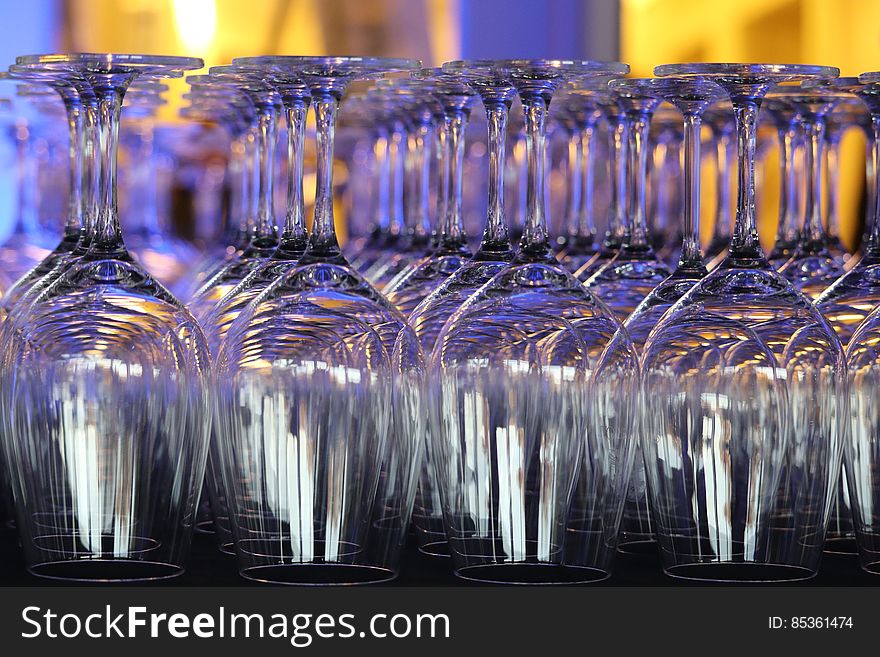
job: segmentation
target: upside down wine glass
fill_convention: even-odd
[[[681,225],[682,229],[682,244],[677,268],[644,298],[622,325],[630,337],[637,352],[641,353],[650,332],[669,308],[707,274],[700,246],[699,231],[700,191],[700,155],[701,121],[703,112],[723,96],[723,89],[709,81],[687,78],[659,78],[651,82],[651,93],[676,106],[683,116],[684,183]],[[624,552],[640,553],[656,549],[643,463],[640,457],[636,460],[628,492],[622,521],[619,549]]]
[[[191,314],[128,255],[121,235],[116,202],[116,151],[119,113],[126,88],[137,76],[168,77],[202,65],[201,59],[109,54],[67,54],[18,57],[17,64],[35,71],[67,71],[91,84],[97,104],[99,190],[88,250],[60,274],[23,313],[9,317],[6,326],[14,322],[4,355],[3,446],[10,468],[21,542],[29,571],[43,577],[77,580],[144,580],[174,577],[184,571],[208,447],[208,357],[202,333]]]
[[[628,176],[626,212],[628,229],[621,247],[613,258],[583,283],[609,306],[622,323],[656,286],[669,276],[670,270],[656,255],[651,245],[648,232],[645,196],[646,192],[647,141],[652,113],[663,99],[653,89],[658,83],[653,79],[627,79],[610,81],[609,85],[624,110],[628,124],[627,165]]]
[[[771,86],[787,80],[836,76],[839,70],[829,67],[759,64],[682,64],[656,67],[656,75],[713,80],[728,92],[736,114],[739,155],[736,222],[727,258],[680,299],[664,316],[649,337],[644,350],[643,445],[650,496],[664,570],[672,576],[712,581],[760,581],[805,579],[816,574],[840,471],[840,454],[845,435],[843,386],[846,369],[841,346],[828,323],[804,295],[770,267],[759,245],[754,206],[754,158],[757,116],[761,99]]]
[[[347,584],[383,581],[394,577],[412,506],[423,435],[420,404],[421,355],[414,338],[394,345],[399,333],[412,333],[401,314],[357,273],[342,255],[335,234],[332,191],[333,143],[337,106],[351,80],[417,67],[419,62],[376,58],[288,56],[235,59],[236,65],[270,66],[298,77],[310,88],[316,123],[318,153],[315,215],[308,246],[298,264],[267,287],[231,325],[217,355],[218,439],[213,445],[213,458],[221,468],[240,572],[249,579],[291,584]]]
[[[825,117],[839,103],[847,98],[847,94],[825,87],[803,88],[781,88],[775,94],[785,96],[801,118],[804,132],[804,165],[807,184],[804,203],[804,217],[798,240],[790,259],[778,270],[796,287],[812,299],[816,298],[831,284],[844,273],[843,262],[835,257],[829,249],[829,241],[822,218],[822,170],[825,124]]]
[[[274,214],[274,174],[277,114],[280,107],[280,97],[277,91],[253,72],[228,66],[212,67],[204,82],[199,75],[198,84],[207,84],[209,89],[219,89],[221,94],[228,93],[241,94],[254,108],[252,129],[256,136],[255,166],[256,170],[256,201],[254,226],[250,244],[237,259],[232,260],[203,285],[194,295],[189,304],[190,308],[202,324],[209,325],[209,315],[216,307],[217,303],[267,260],[276,250],[279,239],[278,228]],[[209,347],[214,351],[217,345],[209,341]]]
[[[444,66],[444,71],[458,77],[472,87],[480,96],[486,113],[488,132],[487,136],[489,164],[487,219],[480,246],[472,258],[464,263],[415,307],[408,319],[424,352],[429,355],[445,322],[462,303],[509,263],[513,257],[505,215],[503,168],[505,149],[507,119],[515,91],[509,77],[501,67],[502,63],[489,60],[448,61]],[[413,518],[421,550],[427,554],[445,556],[450,555],[443,525],[442,508],[429,451],[423,457],[419,486]]]
[[[633,456],[631,410],[618,405],[633,398],[631,394],[616,395],[631,386],[637,374],[635,355],[625,334],[618,336],[624,347],[615,351],[616,361],[600,362],[603,351],[619,326],[612,313],[556,260],[551,249],[544,208],[545,121],[552,94],[561,82],[578,76],[626,74],[626,65],[593,62],[549,60],[513,60],[494,63],[516,86],[525,114],[528,173],[526,222],[516,259],[481,287],[446,322],[434,347],[429,442],[455,574],[471,580],[513,583],[565,583],[601,580],[610,574],[623,498]]]
[[[430,92],[442,107],[444,126],[448,183],[444,217],[439,220],[435,247],[432,252],[403,271],[384,288],[383,292],[390,302],[406,317],[410,315],[416,306],[468,260],[472,254],[469,248],[462,215],[462,193],[465,133],[469,116],[476,94],[461,76],[445,72],[441,69],[426,69],[415,73],[417,77],[430,83]]]
[[[831,285],[816,300],[816,305],[831,324],[844,346],[848,343],[853,331],[880,302],[880,214],[875,193],[868,195],[873,204],[868,237],[862,248],[862,257],[850,270]],[[866,104],[871,115],[874,149],[880,137],[880,77],[873,72],[859,77],[860,84],[847,87]],[[873,180],[869,181],[868,188],[878,189],[877,151],[873,150],[874,161]]]

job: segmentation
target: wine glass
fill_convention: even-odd
[[[229,152],[223,177],[225,186],[229,191],[229,198],[225,229],[219,239],[191,269],[182,297],[187,301],[211,278],[231,261],[239,258],[250,243],[252,218],[250,211],[252,186],[252,167],[248,167],[249,155],[250,122],[247,118],[251,111],[249,105],[245,111],[234,103],[208,102],[201,95],[183,94],[191,104],[182,108],[178,114],[185,120],[216,124],[227,133],[229,140]]]
[[[233,66],[211,67],[206,82],[199,79],[199,83],[242,94],[254,108],[252,128],[256,138],[255,160],[257,177],[256,182],[256,207],[254,211],[254,225],[250,244],[237,259],[230,262],[204,283],[191,299],[189,307],[203,325],[210,325],[209,315],[221,300],[250,274],[265,263],[278,246],[279,234],[274,214],[274,172],[276,136],[276,121],[281,102],[278,92],[263,80],[259,74]],[[209,347],[213,350],[217,348],[213,334],[209,336]]]
[[[872,203],[868,237],[862,248],[862,256],[853,267],[825,290],[816,300],[816,306],[829,321],[843,344],[847,344],[855,328],[880,302],[880,219],[880,210],[877,206],[876,194],[869,192],[869,198]],[[842,89],[852,91],[867,106],[870,113],[875,143],[880,133],[880,76],[869,73],[859,77],[859,84],[843,85]],[[877,189],[877,173],[875,164],[872,171],[874,178],[869,182],[868,189]],[[871,157],[878,157],[875,150]]]
[[[464,146],[465,133],[470,112],[477,94],[465,81],[464,76],[437,69],[425,69],[415,73],[417,78],[430,83],[430,92],[442,107],[448,168],[448,192],[444,215],[438,223],[436,247],[429,255],[408,267],[386,285],[383,292],[390,302],[405,316],[409,316],[417,305],[471,257],[462,215],[462,193]]]
[[[378,260],[364,272],[365,277],[377,288],[384,289],[394,278],[429,254],[430,229],[429,210],[430,144],[434,129],[434,117],[437,111],[436,101],[428,91],[429,84],[416,80],[401,79],[393,81],[379,81],[370,94],[374,95],[405,128],[406,158],[398,154],[394,160],[394,201],[391,206],[397,209],[394,214],[403,214],[402,231],[395,247]],[[398,127],[392,133],[401,132]]]
[[[156,130],[155,114],[159,107],[167,103],[163,96],[169,86],[158,82],[141,82],[133,84],[127,93],[122,113],[122,125],[120,145],[125,164],[120,180],[120,213],[128,238],[129,250],[150,272],[177,295],[182,291],[186,276],[192,264],[199,256],[198,251],[187,242],[171,234],[168,215],[169,175],[173,164],[160,143],[160,132]]]
[[[332,170],[335,121],[339,101],[352,79],[374,77],[385,72],[416,68],[419,62],[378,58],[288,56],[235,59],[236,66],[269,66],[297,77],[310,89],[316,121],[318,150],[315,215],[308,247],[296,266],[271,283],[231,324],[217,355],[218,435],[213,454],[222,471],[240,572],[247,578],[282,583],[342,584],[382,581],[394,577],[413,502],[423,431],[420,427],[420,351],[415,340],[395,342],[401,332],[411,334],[402,315],[358,274],[344,258],[337,242],[333,215]]]
[[[470,86],[480,95],[487,117],[489,164],[487,220],[480,245],[473,257],[464,262],[413,309],[408,319],[424,352],[431,353],[438,335],[447,319],[464,301],[510,262],[513,257],[505,214],[503,168],[505,156],[507,118],[515,91],[500,62],[488,60],[462,60],[444,63],[444,70]],[[443,527],[442,510],[430,456],[426,451],[423,460],[419,487],[413,519],[421,551],[434,556],[448,556],[449,552]]]
[[[476,291],[448,318],[434,346],[429,444],[455,573],[462,578],[507,583],[555,583],[592,581],[609,576],[633,445],[625,436],[632,413],[611,413],[617,406],[601,391],[623,390],[637,372],[634,353],[625,332],[618,339],[624,346],[613,353],[621,357],[601,368],[600,356],[619,326],[610,310],[556,260],[551,249],[544,208],[545,121],[552,92],[567,79],[597,75],[624,75],[628,66],[611,63],[555,60],[512,60],[495,63],[510,79],[520,95],[526,122],[528,175],[526,223],[516,259]]]
[[[644,351],[643,444],[646,468],[664,571],[676,577],[718,581],[761,581],[803,579],[816,574],[839,475],[841,446],[845,435],[842,388],[846,368],[839,340],[810,300],[770,267],[759,245],[754,206],[754,158],[758,112],[763,95],[776,83],[815,77],[832,78],[840,73],[836,68],[798,65],[752,64],[679,64],[656,67],[657,76],[688,77],[714,81],[728,92],[736,114],[739,154],[736,222],[726,259],[670,308],[647,339]]]
[[[66,108],[69,136],[70,175],[67,218],[62,238],[54,250],[28,272],[7,289],[0,303],[0,311],[4,316],[36,286],[35,294],[42,290],[44,278],[54,279],[53,273],[64,267],[71,258],[80,256],[88,245],[84,242],[88,224],[92,219],[95,183],[94,167],[83,161],[91,156],[94,147],[95,97],[90,86],[73,73],[66,71],[38,71],[26,66],[13,65],[10,69],[10,75],[15,78],[43,83],[54,89],[61,98]]]
[[[804,144],[800,120],[796,109],[786,94],[776,94],[771,91],[763,101],[762,108],[771,118],[777,130],[779,149],[780,170],[779,215],[776,239],[768,258],[771,265],[778,270],[791,258],[797,246],[799,233],[800,211],[800,198],[795,163],[795,151]]]
[[[797,243],[791,257],[779,270],[782,274],[811,299],[818,297],[830,284],[844,273],[843,263],[832,254],[828,247],[829,242],[822,217],[822,170],[825,124],[825,116],[839,103],[846,99],[848,94],[825,87],[801,88],[781,87],[775,94],[787,97],[802,122],[804,133],[804,164],[807,180],[804,208],[804,220]]]
[[[875,511],[880,495],[880,480],[878,476],[878,421],[880,417],[876,394],[880,371],[877,347],[880,322],[880,312],[876,308],[854,330],[846,350],[849,369],[850,414],[852,434],[844,449],[845,479],[848,484],[848,498],[861,566],[866,572],[880,573],[880,541],[878,537],[878,519]],[[880,150],[880,146],[876,142],[873,147],[876,154]],[[839,542],[834,548],[840,547]]]
[[[615,92],[608,90],[608,96],[602,96],[599,101],[599,107],[608,125],[608,175],[610,190],[610,196],[607,214],[607,225],[605,235],[596,253],[574,272],[579,281],[585,281],[614,258],[623,244],[627,231],[626,201],[627,179],[627,145],[629,126],[624,110],[619,103]]]
[[[271,65],[261,66],[255,62],[248,65],[238,65],[237,69],[254,79],[258,79],[277,92],[287,114],[288,159],[287,176],[288,189],[285,222],[277,248],[262,263],[258,263],[207,312],[202,323],[210,346],[216,350],[224,338],[229,326],[248,305],[254,299],[275,280],[294,267],[306,249],[308,236],[305,226],[303,189],[303,157],[305,124],[311,97],[308,87],[292,75],[290,71],[276,71]],[[244,272],[237,270],[236,275]]]
[[[602,115],[600,101],[608,102],[607,79],[598,78],[570,84],[564,97],[561,112],[569,134],[568,153],[569,175],[566,214],[567,235],[564,248],[559,255],[560,262],[574,273],[597,255],[598,247],[595,242],[596,230],[594,219],[594,174],[595,158],[593,142],[597,127]]]
[[[670,274],[668,267],[657,257],[651,245],[647,228],[645,196],[647,156],[647,139],[652,113],[663,99],[653,90],[658,83],[652,79],[627,79],[610,81],[609,86],[617,95],[618,103],[623,107],[628,125],[627,169],[628,173],[626,213],[628,221],[628,230],[621,247],[613,258],[583,283],[608,305],[622,323],[647,295]]]
[[[29,572],[43,577],[84,581],[147,580],[173,577],[183,572],[203,477],[208,445],[208,357],[203,335],[194,318],[176,299],[128,254],[121,235],[116,202],[116,155],[119,112],[127,86],[142,74],[152,77],[174,76],[203,65],[200,59],[138,55],[96,54],[19,56],[17,65],[36,71],[68,71],[90,84],[96,97],[97,115],[97,169],[100,175],[88,250],[73,262],[23,312],[7,318],[10,335],[4,354],[3,445],[11,476],[21,542]]]
[[[645,297],[623,324],[637,352],[641,353],[650,332],[669,308],[707,274],[703,259],[699,236],[700,188],[700,147],[702,115],[707,108],[718,101],[723,94],[722,89],[710,81],[688,78],[659,78],[651,82],[651,93],[673,105],[683,114],[684,184],[681,224],[682,228],[682,244],[678,264],[675,270]],[[621,526],[620,551],[637,553],[656,549],[654,539],[644,471],[639,457],[632,476]]]

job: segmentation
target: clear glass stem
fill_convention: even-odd
[[[418,123],[412,132],[412,167],[413,171],[412,200],[412,238],[418,244],[426,244],[430,234],[429,204],[430,160],[428,156],[429,140],[433,132],[433,123],[429,118]]]
[[[285,98],[287,122],[288,144],[288,155],[287,204],[283,240],[304,245],[307,238],[304,213],[303,172],[305,125],[307,117],[309,97]]]
[[[84,87],[78,87],[82,109],[83,121],[82,128],[83,132],[82,141],[83,148],[81,161],[82,171],[81,187],[82,191],[82,227],[80,239],[75,250],[78,255],[85,253],[91,243],[98,201],[98,167],[97,150],[98,120],[96,99],[90,85]]]
[[[758,236],[755,209],[755,174],[754,167],[759,103],[751,98],[733,98],[734,112],[736,118],[738,151],[739,157],[736,220],[731,241],[731,258],[752,260],[763,258]]]
[[[65,225],[65,237],[79,237],[83,224],[83,192],[84,114],[82,105],[79,99],[79,95],[72,90],[66,91],[62,89],[61,94],[65,105],[67,116],[69,141],[68,148],[68,156],[70,168],[69,175],[69,187],[68,210]]]
[[[582,161],[581,175],[582,179],[581,186],[580,207],[578,211],[578,228],[577,233],[580,238],[592,240],[595,238],[596,230],[593,213],[594,183],[594,175],[595,169],[594,164],[593,139],[595,132],[595,122],[591,121],[580,129],[579,136],[581,145]]]
[[[252,125],[247,128],[244,138],[243,179],[243,199],[245,211],[245,218],[250,242],[255,237],[255,209],[254,205],[256,197],[255,190],[255,172],[256,130]]]
[[[646,248],[648,244],[648,237],[645,187],[647,171],[647,143],[650,120],[650,114],[643,112],[636,112],[629,115],[628,154],[628,168],[627,203],[629,222],[629,229],[626,241],[630,248]]]
[[[545,212],[545,183],[546,139],[546,122],[549,100],[545,94],[540,92],[525,92],[521,91],[520,95],[523,108],[526,138],[527,181],[526,186],[526,212],[520,252],[521,256],[542,258],[549,256],[549,235]]]
[[[568,157],[567,161],[568,167],[568,179],[565,208],[566,226],[568,237],[577,237],[581,220],[579,214],[582,202],[583,166],[583,146],[580,129],[575,125],[569,125],[568,130],[568,138],[567,143]]]
[[[445,119],[445,128],[447,136],[448,160],[448,191],[446,205],[446,211],[440,226],[439,237],[439,247],[457,249],[467,241],[463,223],[462,212],[462,188],[464,149],[465,142],[464,138],[468,117],[468,111],[463,107],[446,108]]]
[[[405,180],[404,171],[407,137],[403,124],[395,119],[392,123],[389,139],[390,181],[389,198],[390,196],[389,229],[390,233],[395,236],[401,235],[404,231],[405,214],[404,209],[404,184]]]
[[[340,254],[335,231],[333,204],[333,165],[336,118],[340,95],[326,89],[313,89],[312,95],[316,126],[317,150],[316,179],[316,190],[313,227],[310,240],[309,251],[312,256],[332,257]]]
[[[698,269],[703,268],[699,236],[700,190],[701,136],[701,117],[699,113],[684,113],[683,141],[684,155],[684,189],[682,231],[683,235],[681,252],[679,260],[679,268]]]
[[[827,223],[826,234],[837,237],[839,233],[839,152],[841,135],[836,133],[828,136],[828,129],[826,125],[825,154],[825,168],[827,179],[828,198],[827,211]]]
[[[716,161],[717,165],[716,178],[716,203],[713,233],[714,237],[729,239],[730,225],[730,200],[733,152],[735,144],[730,131],[722,128],[717,137],[716,146]]]
[[[383,126],[376,130],[373,152],[377,170],[376,183],[376,204],[374,210],[374,223],[379,232],[384,235],[389,232],[390,210],[389,194],[390,190],[390,168],[389,137]]]
[[[823,155],[824,133],[824,118],[814,118],[804,122],[805,136],[804,165],[805,169],[805,175],[808,176],[805,199],[805,218],[803,226],[802,246],[811,251],[816,251],[825,247],[826,238],[821,214],[822,204],[822,186],[821,165]]]
[[[795,123],[791,123],[778,131],[780,150],[780,198],[779,221],[777,233],[777,243],[790,243],[796,236],[797,180],[794,163],[795,151],[797,140],[797,132]]]
[[[257,136],[256,155],[258,159],[257,194],[257,202],[255,232],[255,240],[259,241],[266,240],[277,242],[278,231],[274,216],[274,175],[273,170],[275,158],[276,132],[276,106],[272,103],[257,103]]]
[[[449,153],[445,123],[445,119],[441,116],[436,122],[434,149],[435,153],[436,179],[436,200],[434,230],[435,237],[439,235],[440,225],[446,213],[446,205],[448,194],[449,173],[448,169]]]
[[[609,161],[609,172],[611,180],[608,227],[606,233],[605,244],[607,248],[619,248],[625,239],[627,231],[627,226],[624,200],[626,187],[626,146],[629,128],[627,120],[624,114],[620,113],[608,117],[609,125],[610,154]]]
[[[98,204],[90,252],[99,257],[118,257],[125,253],[118,213],[117,198],[117,154],[119,121],[123,96],[126,89],[132,78],[128,77],[124,82],[106,81],[94,85],[97,99],[98,157],[99,155]]]
[[[874,257],[880,257],[880,193],[877,192],[880,188],[880,113],[876,113],[872,110],[871,122],[873,131],[873,139],[870,144],[871,150],[871,177],[868,181],[874,192],[868,196],[872,203],[871,208],[872,213],[870,235],[865,250],[867,255]]]
[[[504,169],[509,103],[503,100],[491,99],[484,94],[483,101],[486,113],[488,129],[488,156],[489,160],[488,183],[488,198],[487,219],[480,250],[507,252],[510,247],[504,200]]]

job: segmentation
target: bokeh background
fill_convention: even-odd
[[[19,54],[49,51],[110,51],[198,55],[210,65],[225,63],[236,56],[264,54],[354,54],[416,57],[431,65],[458,58],[548,57],[618,59],[631,63],[634,75],[649,75],[655,64],[679,61],[767,61],[837,65],[845,76],[880,68],[880,2],[869,0],[474,0],[0,0],[0,66]],[[841,236],[850,248],[859,240],[864,210],[865,140],[855,129],[843,139],[841,173]],[[765,244],[772,241],[778,197],[777,154],[772,148],[762,164],[761,233]],[[186,85],[177,80],[161,119],[177,122],[178,97]],[[712,215],[714,176],[703,177],[704,217]],[[191,217],[175,218],[186,236],[199,238],[200,227],[187,227]],[[9,181],[0,184],[0,205],[14,202]],[[176,214],[194,214],[178,204]],[[707,234],[712,227],[705,221],[702,228]]]

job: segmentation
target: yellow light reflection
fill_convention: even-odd
[[[181,44],[188,54],[201,55],[208,49],[212,42],[216,31],[217,15],[215,0],[173,0],[173,10],[176,33]]]

